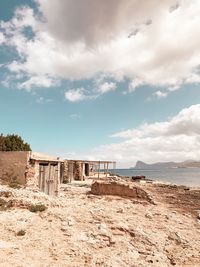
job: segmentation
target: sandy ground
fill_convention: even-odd
[[[0,212],[0,266],[5,267],[72,267],[91,266],[122,267],[157,266],[161,267],[170,266],[200,266],[200,221],[197,217],[200,209],[200,191],[183,188],[160,185],[145,184],[140,186],[151,194],[155,204],[133,199],[127,199],[114,196],[97,196],[89,194],[91,181],[87,182],[63,185],[59,198],[52,198],[41,193],[25,189],[11,189],[5,186],[0,186],[0,198],[13,202],[16,206]],[[27,207],[33,203],[42,203],[49,207],[46,211],[37,213],[30,212]],[[25,230],[25,236],[16,236],[20,230]],[[10,196],[4,192],[12,192]]]

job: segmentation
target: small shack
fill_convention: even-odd
[[[20,184],[34,189],[38,189],[44,192],[49,195],[54,196],[58,195],[60,181],[62,180],[61,176],[62,172],[61,170],[62,166],[62,162],[58,158],[54,158],[49,156],[34,152],[26,151],[0,151],[0,180],[5,183],[9,183],[9,182],[14,180]]]
[[[116,162],[108,161],[99,161],[77,160],[65,160],[63,161],[58,158],[51,157],[40,153],[28,151],[0,151],[0,180],[5,183],[9,184],[8,183],[14,180],[16,182],[27,187],[34,189],[39,190],[49,195],[53,196],[57,196],[59,192],[59,188],[61,183],[67,183],[76,180],[80,181],[84,180],[89,177],[98,178],[103,175],[104,177],[108,177],[109,165],[110,165],[112,169],[116,169]]]
[[[94,177],[92,176],[97,175],[98,179],[100,176],[100,174],[104,174],[106,178],[108,175],[109,169],[109,165],[114,171],[116,168],[116,162],[110,161],[100,161],[80,160],[64,160],[63,167],[63,173],[61,182],[70,182],[74,180],[82,181],[89,177]]]

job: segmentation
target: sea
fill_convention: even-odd
[[[178,185],[182,185],[194,187],[200,187],[200,168],[164,168],[162,169],[122,169],[110,170],[111,173],[120,175],[121,176],[126,176],[130,177],[138,175],[142,175],[146,177],[148,180],[148,178],[153,180],[165,182],[174,184]]]

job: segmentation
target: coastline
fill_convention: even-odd
[[[171,169],[166,168],[164,169],[133,169],[122,169],[110,170],[111,175],[112,174],[117,175],[124,177],[130,178],[133,176],[145,176],[147,180],[148,179],[152,180],[156,182],[166,183],[178,185],[182,186],[195,187],[200,187],[200,168],[169,168]]]

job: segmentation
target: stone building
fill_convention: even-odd
[[[63,167],[63,169],[62,182],[67,183],[76,180],[82,181],[89,177],[92,177],[96,175],[98,179],[100,176],[100,172],[105,174],[105,177],[107,177],[109,169],[109,164],[112,164],[112,169],[116,169],[116,162],[108,161],[98,161],[80,160],[64,160]]]
[[[84,180],[88,177],[92,177],[96,176],[98,179],[100,176],[100,171],[105,174],[105,177],[107,177],[110,163],[114,164],[113,165],[113,170],[115,167],[115,162],[105,161],[98,161],[76,160],[65,160],[63,161],[58,158],[54,158],[49,156],[34,152],[24,151],[10,151],[6,152],[0,151],[0,180],[5,183],[10,183],[8,182],[14,181],[25,186],[30,188],[39,190],[49,195],[56,196],[58,195],[59,189],[61,183],[67,183],[76,180],[80,181]]]
[[[61,168],[62,170],[62,161],[56,158],[51,157],[37,153],[26,151],[9,151],[4,152],[0,151],[0,181],[7,183],[14,181],[28,187],[42,191],[49,195],[55,196],[58,194],[60,182],[62,179],[61,177],[62,173]]]

